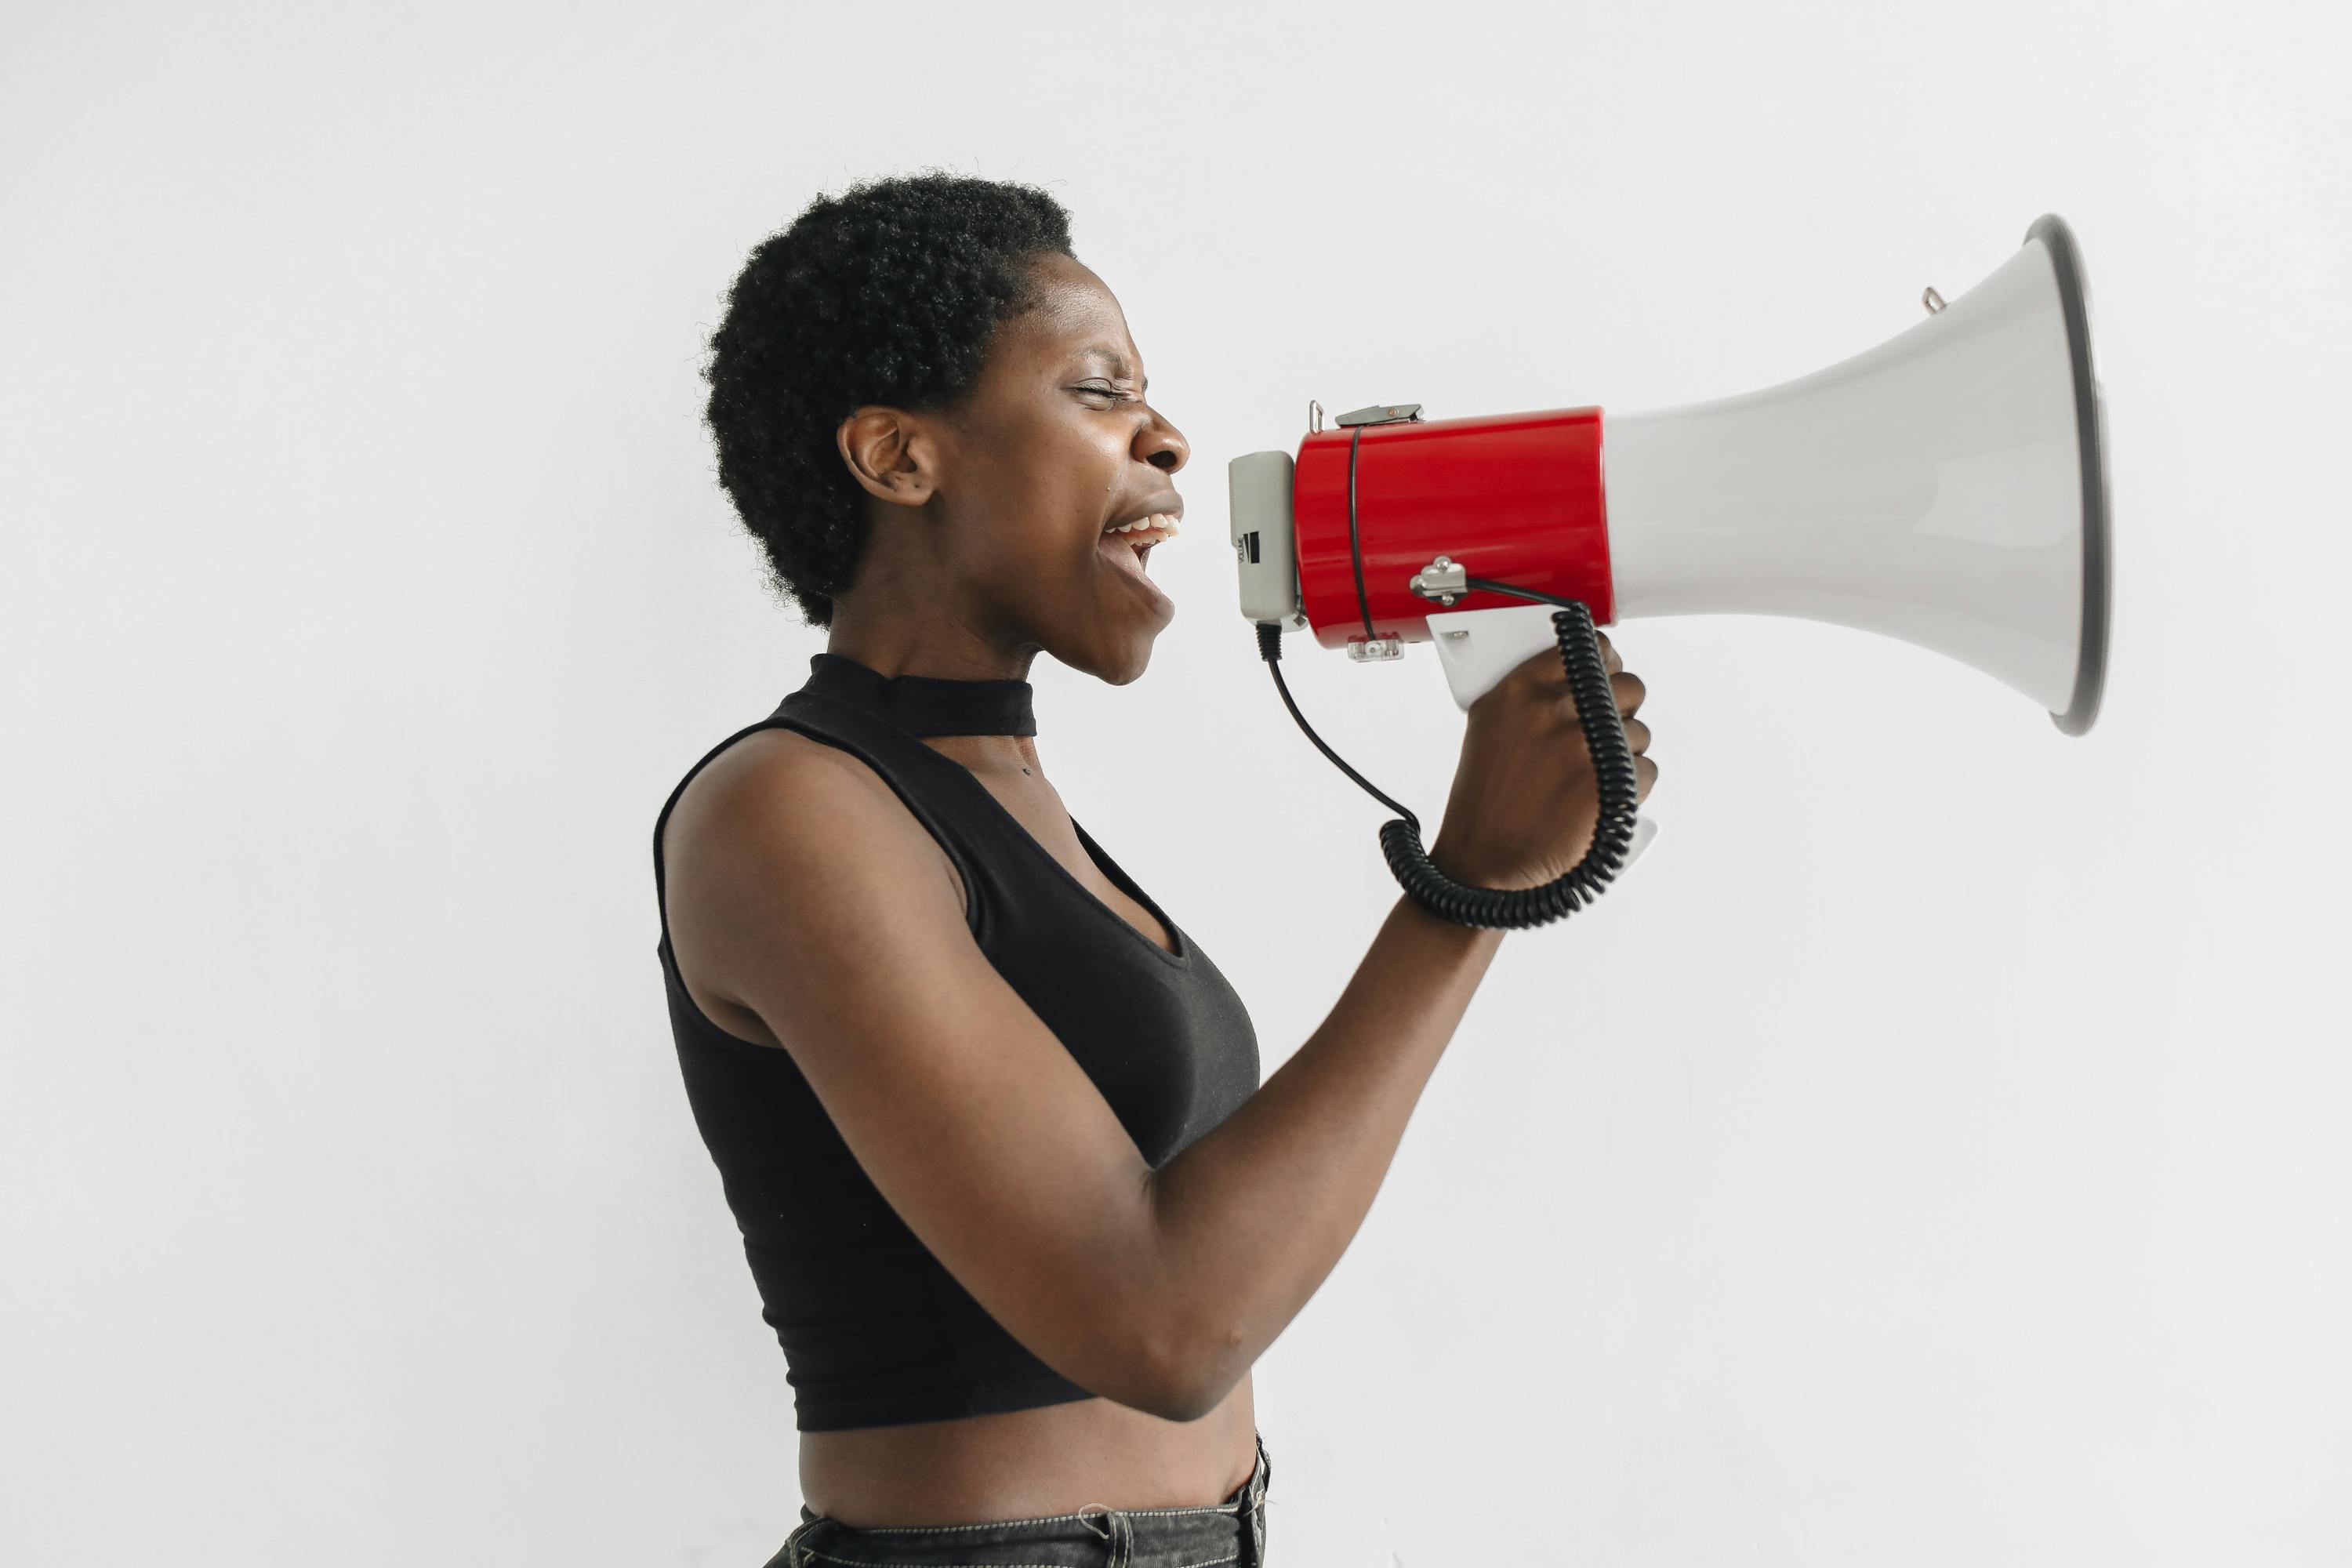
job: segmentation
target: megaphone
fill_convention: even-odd
[[[1580,665],[1598,666],[1589,627],[1634,617],[1712,613],[1792,616],[1890,636],[1965,662],[2044,707],[2062,733],[2084,735],[2097,717],[2106,672],[2111,566],[2104,412],[2092,359],[2086,281],[2072,230],[2053,213],[2034,221],[2016,254],[1958,299],[1926,291],[1927,318],[1879,346],[1801,378],[1745,395],[1618,416],[1591,406],[1467,418],[1423,419],[1419,404],[1371,405],[1324,425],[1315,405],[1299,448],[1238,457],[1228,468],[1242,607],[1272,665],[1284,632],[1301,630],[1360,660],[1394,659],[1412,642],[1432,642],[1455,701],[1465,710],[1515,666],[1557,642],[1577,689]],[[1593,897],[1649,840],[1628,799],[1613,819],[1603,776],[1603,826],[1579,887],[1516,906],[1410,879],[1418,837],[1383,833],[1392,868],[1425,905],[1475,924],[1542,923]],[[1597,764],[1623,743],[1613,703],[1593,714],[1578,702]]]

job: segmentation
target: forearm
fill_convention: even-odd
[[[1334,1268],[1370,1210],[1416,1104],[1502,941],[1503,933],[1449,922],[1401,897],[1325,1023],[1240,1108],[1153,1174],[1159,1342],[1168,1347],[1171,1379],[1193,1394],[1195,1409],[1213,1408],[1297,1314]]]

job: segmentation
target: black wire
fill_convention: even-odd
[[[1398,813],[1418,831],[1419,822],[1414,813],[1377,788],[1336,753],[1307,723],[1291,695],[1278,668],[1281,626],[1273,623],[1257,623],[1261,657],[1265,659],[1279,692],[1293,717],[1308,739],[1340,770],[1389,808]]]
[[[1367,639],[1376,638],[1366,591],[1358,524],[1357,501],[1358,456],[1363,426],[1358,426],[1352,429],[1349,465],[1348,495],[1350,550],[1358,600]]]
[[[1465,583],[1468,590],[1503,594],[1550,604],[1564,608],[1587,609],[1581,601],[1476,577],[1465,575]]]

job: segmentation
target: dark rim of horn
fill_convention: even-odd
[[[2101,705],[2108,658],[2111,583],[2111,541],[2104,419],[2091,354],[2086,284],[2073,232],[2059,216],[2048,213],[2030,226],[2025,241],[2042,239],[2053,262],[2065,323],[2074,384],[2082,493],[2082,615],[2077,671],[2069,708],[2051,716],[2058,730],[2069,735],[2081,736],[2092,727]]]

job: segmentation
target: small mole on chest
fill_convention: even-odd
[[[1031,774],[1031,770],[1024,766],[1021,770],[1025,776]]]

